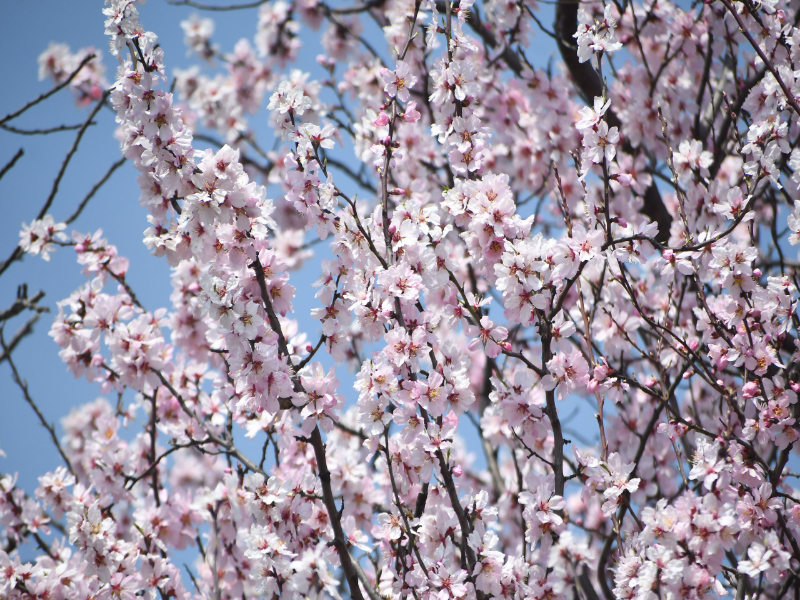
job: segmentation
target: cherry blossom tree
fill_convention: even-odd
[[[53,89],[0,120],[0,127],[65,87],[87,113],[45,206],[21,228],[19,243],[0,270],[28,255],[75,252],[75,292],[58,303],[49,333],[67,369],[103,396],[63,417],[62,436],[41,412],[12,356],[44,307],[23,288],[0,322],[32,310],[34,319],[0,343],[18,389],[47,428],[62,461],[25,491],[11,473],[0,478],[0,596],[4,598],[313,598],[516,599],[797,598],[800,591],[798,252],[800,225],[800,4],[797,0],[620,1],[470,0],[263,1],[225,6],[174,0],[196,10],[176,33],[140,19],[136,0],[107,0],[103,12],[111,55],[52,44],[40,57],[40,76],[53,80]],[[61,177],[93,117],[104,108],[115,112],[121,156],[94,191],[125,161],[137,168],[139,201],[148,214],[142,242],[172,267],[170,306],[143,306],[126,276],[135,268],[101,232],[72,231],[94,192],[62,223],[50,211]],[[231,49],[214,42],[213,10],[241,10],[243,38]],[[157,36],[182,35],[198,65],[172,72]],[[297,69],[310,34],[322,40],[322,80]],[[302,268],[317,272],[312,311],[294,310],[295,298],[313,293],[291,283]],[[550,65],[532,53],[533,37],[552,37],[561,61]],[[268,120],[275,139],[255,139],[255,119]],[[353,389],[339,381],[352,372]]]

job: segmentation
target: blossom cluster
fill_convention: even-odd
[[[57,84],[69,85],[75,96],[77,106],[86,106],[99,99],[109,84],[104,76],[105,70],[99,52],[93,48],[85,48],[73,53],[67,44],[53,43],[38,57],[39,69],[39,80],[50,79]]]
[[[797,245],[800,238],[800,132],[797,84],[800,7],[784,1],[746,5],[725,0],[683,8],[671,2],[557,4],[555,34],[564,62],[560,73],[532,63],[531,40],[541,26],[532,3],[396,0],[337,8],[312,0],[260,3],[252,40],[241,39],[229,54],[213,41],[214,21],[195,16],[183,23],[187,47],[206,64],[222,62],[223,72],[207,76],[198,65],[168,79],[161,45],[141,22],[135,0],[108,0],[105,29],[120,65],[109,95],[123,156],[137,169],[141,206],[148,212],[143,244],[172,267],[170,306],[145,308],[126,279],[133,266],[100,233],[71,235],[49,214],[22,229],[20,247],[45,258],[56,245],[73,248],[86,282],[60,304],[50,332],[69,371],[94,383],[105,396],[69,414],[59,448],[64,465],[43,476],[33,497],[17,487],[13,475],[0,480],[2,594],[9,597],[216,597],[483,599],[780,597],[800,588],[800,491],[797,486],[800,373]],[[299,69],[304,29],[322,30],[321,80]],[[250,120],[269,122],[273,143],[257,142]],[[374,20],[390,53],[377,52],[365,30]],[[305,268],[317,269],[313,298],[298,283]],[[41,61],[59,82],[67,71],[47,52]],[[16,548],[28,540],[42,552],[27,563]],[[198,557],[182,569],[178,557],[191,548]],[[197,141],[217,138],[215,148],[196,149]]]

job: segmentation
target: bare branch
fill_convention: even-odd
[[[69,75],[67,79],[50,90],[40,95],[40,96],[28,103],[18,110],[7,115],[0,120],[1,125],[19,116],[29,109],[56,93],[71,83],[71,82],[83,68],[87,64],[97,56],[92,53],[85,57],[74,71]]]
[[[3,355],[8,362],[12,372],[12,376],[15,382],[22,392],[25,399],[34,411],[41,424],[49,433],[52,441],[62,458],[67,468],[72,475],[75,475],[71,463],[60,444],[53,425],[48,423],[43,414],[29,393],[28,384],[21,378],[14,362],[11,356],[12,347],[7,346],[3,334],[2,327],[0,327],[0,346],[4,351]],[[31,326],[38,319],[39,315],[36,315],[32,320],[27,323]]]
[[[12,158],[0,171],[0,179],[11,169],[15,166],[16,162],[24,155],[24,151],[21,147],[17,152]]]
[[[256,8],[268,2],[270,0],[257,0],[253,2],[244,4],[224,6],[214,5],[208,5],[196,2],[192,0],[166,0],[168,4],[175,6],[187,6],[203,10],[212,11],[226,11]]]

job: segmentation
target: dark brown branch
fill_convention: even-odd
[[[380,7],[385,4],[385,0],[371,0],[363,4],[342,8],[327,8],[333,14],[345,15],[350,14],[356,14],[368,11],[374,8]]]
[[[80,143],[85,132],[92,122],[92,120],[100,110],[110,94],[107,90],[97,103],[80,129],[60,168],[45,204],[40,211],[36,218],[41,220],[48,211],[58,191],[60,183],[73,156],[77,150]]]
[[[139,308],[144,311],[146,310],[139,300],[130,286],[126,281],[124,275],[118,275],[106,267],[108,266],[103,264],[105,272],[106,272],[116,281],[121,285],[130,298],[132,303]]]
[[[248,458],[230,441],[224,439],[207,427],[204,421],[200,420],[196,414],[187,404],[185,400],[163,374],[160,370],[151,368],[151,371],[157,375],[161,382],[170,392],[176,399],[184,412],[190,417],[199,423],[204,429],[208,439],[223,448],[225,452],[236,458],[248,469],[266,476],[265,472],[256,465]]]
[[[348,550],[345,536],[341,523],[340,512],[336,506],[331,484],[331,475],[327,465],[325,446],[318,426],[314,428],[310,438],[311,445],[314,450],[317,464],[318,474],[322,484],[323,496],[323,502],[326,507],[334,533],[334,544],[339,555],[343,570],[349,586],[351,598],[355,600],[364,600],[359,585],[359,576]],[[364,586],[370,596],[371,600],[379,600],[379,598],[367,581],[364,581]]]
[[[589,61],[580,63],[577,53],[577,47],[574,42],[573,34],[577,31],[578,21],[578,3],[566,2],[560,0],[556,5],[555,13],[554,30],[560,54],[579,93],[587,104],[591,105],[595,97],[602,97],[602,81]],[[616,115],[609,112],[606,117],[609,127],[620,125],[619,120]]]
[[[94,185],[83,199],[75,211],[65,222],[68,225],[75,221],[91,199],[97,192],[107,181],[116,170],[125,163],[126,159],[123,157],[111,165],[109,169],[101,179],[97,182]]]
[[[603,83],[589,61],[581,63],[577,55],[577,48],[573,41],[573,35],[577,29],[578,3],[561,0],[556,4],[554,29],[560,54],[579,93],[587,104],[592,104],[594,97],[602,97]],[[668,239],[673,218],[665,206],[658,189],[654,181],[644,192],[642,213],[658,224],[658,240],[664,242]],[[609,126],[621,128],[621,121],[612,109],[605,114],[605,119]],[[624,140],[621,148],[628,154],[633,154],[634,150],[629,141]]]
[[[481,38],[486,46],[491,49],[497,48],[500,44],[494,32],[487,27],[483,22],[475,6],[470,9],[467,17],[466,22]],[[505,45],[500,58],[517,76],[521,75],[523,68],[523,63],[518,54],[513,51],[509,46]],[[445,13],[447,8],[446,2],[440,0],[436,4],[438,13]]]
[[[45,135],[65,131],[79,130],[84,124],[66,125],[62,125],[50,128],[42,129],[35,129],[31,130],[18,128],[0,123],[0,128],[12,133],[20,135]],[[95,125],[95,122],[90,122],[90,125]]]
[[[64,159],[52,187],[48,198],[36,217],[37,220],[42,219],[49,210],[58,191],[60,183],[73,156],[77,150],[81,140],[86,130],[93,119],[105,103],[110,94],[107,90],[96,104],[81,128],[78,132],[72,145]],[[23,252],[20,246],[17,246],[7,260],[0,265],[0,275],[5,272],[12,263],[18,260],[23,256]]]
[[[381,600],[371,586],[364,573],[350,555],[341,522],[341,514],[336,506],[331,484],[331,475],[327,465],[326,451],[319,427],[317,425],[307,440],[314,449],[318,472],[323,491],[323,502],[326,507],[334,533],[334,542],[350,591],[351,599],[356,600],[364,600],[358,584],[360,579],[371,600]],[[268,315],[270,326],[278,336],[278,344],[279,354],[289,359],[289,353],[287,343],[279,321],[272,305],[266,284],[263,267],[258,256],[250,266],[254,269],[265,309]],[[293,379],[295,390],[303,390],[302,386],[295,375]]]
[[[14,156],[0,171],[0,179],[11,169],[15,166],[16,162],[24,155],[24,151],[21,147]]]
[[[44,93],[18,110],[3,117],[0,121],[0,125],[1,125],[17,117],[26,111],[49,97],[70,84],[75,77],[86,64],[97,56],[93,53],[86,56],[72,73],[68,77],[65,81]]]
[[[37,314],[27,321],[14,335],[8,344],[3,343],[3,351],[0,355],[0,364],[6,360],[10,360],[11,354],[22,339],[33,333],[33,326],[38,320],[40,315]],[[2,335],[2,331],[0,328],[0,336]]]
[[[189,0],[167,0],[167,3],[174,6],[187,6],[203,10],[214,11],[225,11],[246,9],[255,8],[267,3],[270,0],[257,0],[253,2],[244,4],[224,6],[212,5],[207,5]]]
[[[11,357],[11,350],[14,349],[6,345],[3,335],[2,328],[0,328],[0,347],[5,351],[3,355],[8,362],[12,372],[12,376],[14,381],[21,390],[26,401],[34,411],[41,424],[49,433],[52,441],[57,449],[70,473],[74,476],[75,474],[70,461],[62,448],[57,436],[53,425],[49,424],[33,399],[30,395],[27,382],[21,378],[14,362]],[[34,323],[38,319],[39,315],[36,315],[25,327]]]
[[[741,18],[729,0],[721,0],[722,2],[737,22],[739,29],[759,56],[767,68],[772,74],[778,83],[785,95],[787,102],[798,116],[800,116],[800,106],[788,87],[772,63],[747,29]]]
[[[0,322],[8,320],[19,314],[24,310],[33,310],[40,313],[50,311],[47,307],[40,306],[37,304],[45,295],[44,291],[40,291],[31,298],[27,298],[27,285],[24,284],[18,287],[17,298],[11,306],[0,313]]]

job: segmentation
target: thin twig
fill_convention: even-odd
[[[49,210],[58,191],[60,183],[73,156],[77,150],[81,140],[86,130],[93,119],[102,107],[110,94],[107,90],[98,102],[77,134],[74,141],[61,166],[51,189],[51,191],[45,203],[37,215],[36,220],[42,219]],[[18,260],[23,256],[23,252],[20,246],[16,246],[14,250],[8,259],[0,265],[0,275],[5,272],[12,263]]]
[[[84,58],[78,66],[68,77],[65,81],[31,101],[18,110],[5,116],[0,120],[0,124],[3,124],[17,117],[32,107],[46,99],[71,83],[71,82],[83,67],[96,57],[96,55],[92,53]]]
[[[11,349],[6,345],[2,329],[0,327],[0,345],[3,349],[5,358],[8,362],[12,372],[13,379],[22,392],[25,399],[34,411],[43,427],[48,431],[52,440],[70,473],[74,476],[75,474],[70,461],[63,450],[56,434],[54,426],[48,423],[43,414],[29,393],[28,384],[21,378],[14,362],[11,356]],[[30,326],[40,315],[36,315],[29,323]]]
[[[207,5],[189,0],[167,0],[167,3],[174,6],[187,6],[203,10],[214,11],[225,11],[246,9],[255,8],[267,3],[270,0],[257,0],[253,2],[244,4],[224,6],[211,5]]]
[[[783,91],[788,103],[799,117],[800,115],[800,106],[788,87],[779,74],[777,70],[750,33],[739,15],[729,0],[722,0],[722,2],[735,19],[739,27],[740,31],[745,37],[774,77]]]
[[[14,156],[0,171],[0,179],[12,168],[13,168],[16,163],[24,154],[24,149],[20,148]]]
[[[40,315],[37,314],[27,321],[14,335],[8,344],[3,346],[3,351],[0,355],[0,364],[6,360],[10,360],[11,354],[21,340],[33,332],[33,326],[38,320]]]
[[[125,163],[126,159],[123,157],[111,165],[111,166],[102,178],[97,182],[94,185],[83,199],[75,211],[64,223],[68,225],[75,221],[91,199],[97,192],[107,181],[116,170]]]
[[[35,129],[31,130],[18,128],[8,125],[0,124],[0,128],[12,133],[20,135],[45,135],[58,132],[76,130],[81,128],[84,124],[62,125],[50,128],[42,129]],[[95,125],[97,122],[90,122],[89,125]]]

